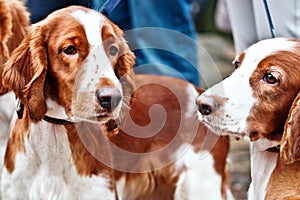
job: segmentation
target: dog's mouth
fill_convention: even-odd
[[[122,101],[120,101],[120,103],[114,107],[112,108],[104,108],[97,103],[98,102],[88,103],[82,103],[80,104],[75,102],[72,106],[70,110],[69,114],[73,120],[78,121],[82,121],[96,123],[105,123],[110,120],[114,120],[118,118],[120,114],[122,107]]]
[[[93,112],[83,111],[77,111],[72,113],[71,119],[78,122],[82,121],[86,122],[99,123],[105,123],[109,121],[109,120],[113,120],[119,117],[119,112],[118,110],[106,111],[108,110],[95,109],[97,110],[93,110]]]
[[[239,121],[233,122],[234,121],[229,122],[222,120],[221,120],[218,118],[205,116],[201,116],[203,117],[200,117],[200,121],[209,129],[215,133],[219,135],[226,135],[234,137],[238,139],[248,137],[248,135],[244,130],[243,128],[239,127],[238,122]]]
[[[237,139],[246,137],[248,135],[244,132],[237,132],[231,131],[226,128],[223,128],[209,124],[204,123],[207,127],[208,128],[215,133],[219,135],[227,135],[237,138]]]

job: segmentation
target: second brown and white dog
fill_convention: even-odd
[[[232,75],[209,89],[197,98],[197,103],[201,114],[200,117],[209,128],[217,133],[237,137],[247,137],[251,139],[251,172],[252,180],[249,191],[248,199],[252,200],[273,199],[300,199],[300,120],[300,94],[300,42],[297,40],[293,40],[282,38],[276,38],[258,42],[236,57],[233,63],[236,69]]]
[[[172,78],[141,75],[133,76],[134,55],[129,49],[119,28],[99,13],[93,10],[77,6],[73,6],[56,11],[40,22],[33,25],[23,41],[10,57],[5,66],[3,77],[4,86],[13,91],[21,103],[20,110],[13,120],[5,157],[5,167],[3,171],[1,187],[4,199],[156,199],[231,199],[228,181],[228,172],[226,161],[229,145],[227,137],[219,137],[205,128],[196,118],[196,106],[194,102],[200,91],[188,82]],[[135,85],[137,90],[133,91]]]

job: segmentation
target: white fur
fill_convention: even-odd
[[[51,124],[45,121],[40,122],[31,126],[30,138],[25,138],[25,145],[26,153],[21,152],[17,153],[15,164],[15,169],[11,175],[5,168],[2,175],[2,182],[1,186],[3,199],[68,199],[95,199],[102,197],[105,199],[115,199],[115,194],[111,191],[108,178],[99,175],[90,177],[79,176],[72,160],[72,157],[66,131],[64,126]]]
[[[260,200],[265,198],[266,190],[267,185],[270,177],[277,163],[278,155],[280,154],[271,152],[259,149],[262,147],[261,141],[258,141],[256,142],[251,143],[251,173],[252,181],[249,188],[248,193],[248,199],[251,200]]]
[[[189,84],[186,88],[186,89],[188,96],[185,98],[189,98],[188,99],[187,103],[188,101],[187,109],[185,113],[185,117],[188,118],[193,118],[195,114],[195,112],[197,109],[197,107],[195,103],[195,99],[198,95],[198,93],[195,88],[191,85]]]
[[[3,169],[1,186],[3,199],[34,199],[75,199],[88,199],[92,200],[101,198],[106,199],[115,199],[115,193],[111,190],[110,185],[109,178],[99,175],[92,175],[91,177],[79,176],[73,161],[65,127],[61,125],[55,125],[42,120],[37,123],[33,123],[30,128],[30,136],[25,138],[25,146],[26,152],[18,152],[16,156],[14,172],[10,173],[5,169]],[[94,94],[86,98],[92,98],[88,101],[93,105],[97,81],[102,77],[108,77],[117,85],[120,83],[114,73],[109,60],[102,46],[101,29],[101,25],[104,19],[102,16],[93,11],[89,12],[78,11],[73,13],[74,17],[81,21],[84,26],[87,38],[90,44],[91,50],[78,77],[75,88],[75,92],[86,91]],[[47,114],[53,117],[57,117],[67,119],[64,108],[59,106],[54,102],[48,99],[47,102],[48,110]]]
[[[260,61],[266,57],[277,51],[286,50],[294,50],[296,42],[282,38],[277,38],[275,39],[269,39],[261,41],[248,48],[245,52],[245,56],[240,67],[234,71],[232,75],[218,84],[207,90],[203,95],[209,96],[219,100],[221,99],[224,104],[219,107],[217,112],[206,116],[201,116],[204,123],[210,128],[221,134],[232,133],[249,136],[247,129],[247,118],[250,114],[251,108],[260,101],[253,96],[253,90],[249,83],[250,77]],[[271,142],[265,139],[261,139],[251,144],[251,173],[252,181],[249,190],[248,200],[259,200],[264,199],[266,192],[266,188],[271,174],[276,166],[278,154],[266,151],[267,148],[275,146],[279,143],[275,142]],[[204,98],[200,96],[199,98]]]
[[[89,85],[94,85],[98,82],[99,76],[106,77],[112,80],[117,87],[118,85],[120,90],[121,89],[118,78],[116,76],[111,65],[111,61],[106,55],[103,45],[106,41],[102,41],[101,31],[102,29],[102,25],[105,20],[103,16],[96,12],[92,11],[87,13],[81,10],[73,12],[73,16],[79,20],[80,20],[84,27],[87,38],[90,45],[90,52],[86,59],[86,61],[83,68],[86,73],[88,73],[88,76],[83,76],[87,78],[80,83],[80,87],[84,90],[89,89]]]
[[[46,99],[47,109],[47,111],[46,115],[51,117],[63,119],[67,119],[69,118],[66,113],[64,108],[63,107],[58,105],[56,102],[51,99],[47,98],[49,99]]]
[[[0,134],[0,173],[1,174],[3,170],[4,158],[5,153],[8,139],[9,138],[10,126],[13,115],[16,110],[17,105],[17,101],[16,101],[13,93],[11,92],[4,95],[0,96],[0,125],[1,129]],[[1,200],[1,196],[0,194],[0,198]]]
[[[116,86],[122,95],[122,87],[119,80],[116,76],[112,66],[110,58],[108,57],[103,45],[107,41],[102,41],[101,31],[102,31],[104,21],[104,17],[95,11],[85,12],[81,10],[77,10],[72,13],[72,15],[79,20],[82,24],[85,30],[86,36],[90,46],[90,51],[83,64],[76,78],[72,107],[78,106],[81,102],[78,98],[83,92],[87,99],[91,102],[95,102],[95,93],[99,78],[108,78]],[[111,118],[115,119],[118,117],[121,110],[122,102],[120,102],[117,107],[113,110]],[[75,115],[76,116],[71,116],[72,120],[77,121],[83,120],[81,116]],[[90,113],[90,114],[94,112],[93,107],[88,107],[90,108],[86,108],[86,113]],[[71,110],[75,110],[73,107]]]
[[[117,182],[116,185],[118,196],[118,197],[120,200],[124,199],[125,190],[127,189],[125,189],[126,185],[126,177],[125,176],[121,177]]]
[[[10,130],[10,124],[13,115],[16,110],[17,105],[17,101],[16,101],[13,93],[11,92],[4,95],[0,96],[0,125],[1,129],[0,134],[0,173],[1,173],[3,165],[3,159],[5,152]]]
[[[221,192],[220,188],[222,180],[221,176],[216,171],[214,165],[214,159],[210,153],[206,152],[207,156],[203,158],[198,154],[194,152],[194,150],[187,145],[183,145],[177,152],[182,155],[178,155],[180,158],[176,162],[176,169],[180,170],[183,168],[185,168],[183,172],[180,175],[174,197],[174,199],[179,200],[185,199],[194,200],[203,199],[218,200],[222,200]],[[184,153],[182,154],[182,150],[186,149]]]
[[[246,128],[246,120],[249,115],[249,111],[256,101],[252,95],[252,91],[250,87],[248,79],[243,77],[247,76],[244,70],[238,69],[228,78],[216,85],[206,91],[203,95],[216,96],[223,98],[224,99],[228,97],[229,101],[225,102],[224,107],[222,107],[222,111],[206,116],[202,116],[205,123],[208,124],[211,129],[217,133],[219,133],[221,130],[223,134],[227,132],[234,132],[238,133],[243,132]],[[241,93],[236,92],[240,87],[244,88]]]

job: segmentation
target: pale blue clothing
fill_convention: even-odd
[[[125,31],[125,35],[131,48],[137,56],[136,62],[135,73],[141,73],[154,74],[172,76],[181,78],[198,85],[200,84],[200,76],[198,68],[198,57],[196,37],[196,33],[191,13],[192,0],[121,0],[121,2],[109,16],[110,19],[121,27]],[[100,9],[100,7],[105,1],[94,0],[95,9]]]
[[[243,51],[251,45],[261,40],[272,37],[270,27],[263,0],[226,0],[227,7],[231,25],[236,52],[238,54]],[[290,0],[286,1],[282,0],[268,0],[269,9],[275,29],[276,37],[284,37],[295,38],[300,39],[300,0]]]

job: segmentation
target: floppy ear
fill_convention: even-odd
[[[0,58],[0,74],[2,74],[4,65],[13,49],[15,49],[20,43],[26,33],[29,26],[30,22],[29,14],[25,7],[21,2],[17,1],[0,1]],[[0,76],[0,95],[4,94],[8,91],[2,86],[2,76]]]
[[[11,14],[10,9],[7,2],[5,1],[1,2],[0,3],[0,26],[1,30],[0,35],[0,48],[1,56],[2,56],[6,59],[7,59],[9,55],[9,51],[7,45],[8,39],[11,37],[12,33],[11,28],[12,30],[12,18]]]
[[[135,63],[135,58],[134,54],[130,50],[125,41],[124,39],[123,49],[124,48],[122,51],[123,53],[119,57],[115,67],[115,73],[119,80],[122,86],[124,98],[123,99],[125,105],[128,105],[126,106],[122,106],[121,113],[120,117],[118,118],[117,123],[119,125],[123,123],[125,115],[126,117],[127,115],[128,107],[129,105],[129,108],[131,104],[131,100],[134,99],[135,84],[133,67]],[[112,129],[114,130],[112,135],[114,135],[116,129]],[[110,127],[110,125],[107,125],[107,127]]]
[[[24,108],[29,110],[30,115],[33,120],[39,120],[43,118],[45,114],[47,109],[45,101],[44,92],[44,83],[46,75],[47,69],[47,55],[45,38],[45,34],[42,26],[32,26],[30,31],[25,37],[21,43],[14,51],[5,65],[3,73],[3,78],[2,82],[5,87],[14,92],[24,105]]]
[[[9,51],[7,43],[12,34],[12,30],[11,32],[12,26],[12,18],[10,10],[7,2],[5,1],[1,1],[0,4],[0,49],[0,73],[2,73],[4,64],[8,58],[9,56]],[[6,91],[1,85],[0,92],[2,94],[6,93]],[[0,75],[0,80],[2,80],[2,78]]]
[[[293,103],[290,109],[288,117],[286,122],[285,125],[284,131],[281,142],[280,155],[282,159],[285,164],[289,164],[294,162],[300,160],[300,94],[299,92]]]

